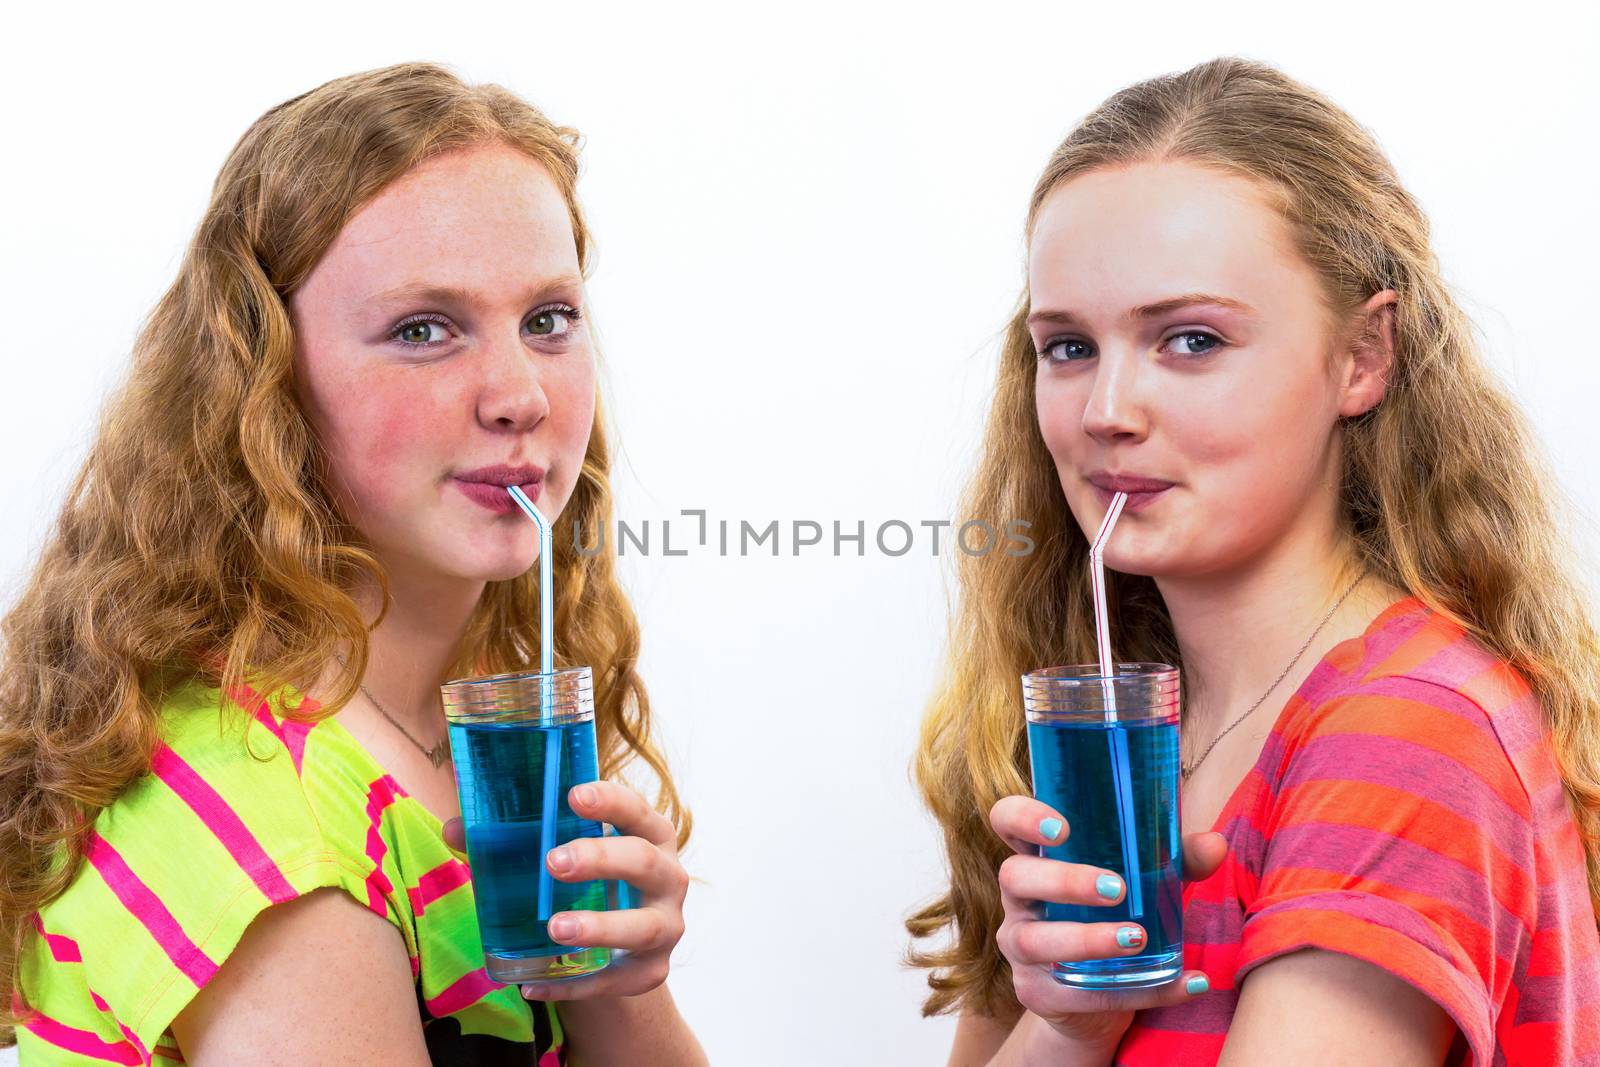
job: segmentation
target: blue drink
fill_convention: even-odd
[[[1130,988],[1158,985],[1177,977],[1182,969],[1182,863],[1178,765],[1179,751],[1177,672],[1163,665],[1120,664],[1119,673],[1103,683],[1097,667],[1059,668],[1026,676],[1024,686],[1034,795],[1068,819],[1068,840],[1041,850],[1047,858],[1102,868],[1120,874],[1128,887],[1120,904],[1102,906],[1044,903],[1045,920],[1087,923],[1133,921],[1145,929],[1147,941],[1140,952],[1107,959],[1056,963],[1052,974],[1064,984],[1087,988]]]
[[[572,786],[599,778],[588,667],[545,675],[533,672],[446,683],[443,688],[480,934],[489,976],[506,983],[574,977],[600,970],[610,962],[610,949],[573,947],[554,942],[548,936],[548,921],[557,911],[608,910],[608,885],[602,880],[572,883],[554,880],[544,864],[548,850],[581,837],[602,837],[602,824],[575,815],[567,796]],[[540,714],[542,678],[546,711]]]

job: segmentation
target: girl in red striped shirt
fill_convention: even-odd
[[[1600,643],[1564,560],[1545,476],[1517,412],[1485,370],[1428,243],[1428,223],[1369,134],[1322,96],[1266,65],[1226,57],[1124,89],[1087,117],[1051,157],[1028,209],[1028,288],[1006,333],[981,466],[963,503],[964,518],[1031,520],[1036,551],[961,558],[963,594],[946,676],[926,722],[916,770],[926,799],[946,830],[950,888],[908,922],[914,936],[951,935],[912,957],[932,970],[926,1012],[961,1011],[951,1064],[1280,1065],[1303,1055],[1389,1065],[1600,1065],[1600,779]],[[1043,859],[1037,849],[1071,834],[1073,815],[1031,799],[1017,676],[1038,667],[1095,660],[1086,543],[1118,489],[1133,493],[1105,556],[1118,657],[1182,665],[1184,681],[1185,974],[1161,989],[1085,992],[1054,983],[1049,963],[1138,953],[1145,933],[1136,924],[1043,922],[1037,902],[1116,903],[1124,889],[1112,872]]]

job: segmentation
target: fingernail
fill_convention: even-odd
[[[1116,899],[1122,891],[1122,882],[1116,875],[1104,874],[1097,878],[1095,885],[1096,892],[1105,899]]]
[[[1207,978],[1203,975],[1196,975],[1188,979],[1186,983],[1186,990],[1189,995],[1193,996],[1197,996],[1206,992],[1209,990],[1209,983]]]
[[[582,806],[588,807],[593,805],[597,799],[595,790],[587,785],[581,785],[573,789],[572,799]]]
[[[521,985],[520,990],[523,997],[529,1000],[538,1000],[545,987],[543,984],[526,983]]]
[[[1063,821],[1053,817],[1049,817],[1042,820],[1039,826],[1040,833],[1046,840],[1053,843],[1063,829]]]
[[[1143,943],[1143,931],[1136,927],[1123,927],[1116,932],[1116,939],[1122,948],[1131,948]]]
[[[555,873],[565,873],[572,868],[573,860],[569,849],[565,847],[559,847],[550,851],[547,855],[547,864],[550,870]]]
[[[578,922],[573,918],[565,916],[560,916],[550,920],[548,924],[548,930],[551,937],[556,940],[564,942],[575,939],[578,934]]]

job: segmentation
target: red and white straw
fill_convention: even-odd
[[[1113,498],[1090,548],[1090,563],[1099,664],[1102,677],[1110,677],[1115,671],[1109,637],[1109,626],[1105,587],[1103,556],[1104,548],[1123,509],[1127,499],[1126,492],[1117,492]]]

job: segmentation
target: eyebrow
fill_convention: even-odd
[[[481,303],[475,292],[459,286],[436,285],[420,282],[411,282],[379,292],[368,298],[369,304],[385,304],[399,302],[421,301],[457,304],[477,308]],[[568,274],[547,279],[532,287],[528,292],[536,293],[565,288],[581,288],[582,278]]]
[[[1181,308],[1197,305],[1214,305],[1247,314],[1254,314],[1255,310],[1247,304],[1225,296],[1203,293],[1189,293],[1168,299],[1134,307],[1125,316],[1126,321],[1133,322],[1153,318]],[[1082,321],[1070,312],[1063,310],[1039,310],[1029,315],[1028,323],[1049,322],[1065,324],[1078,324]]]

